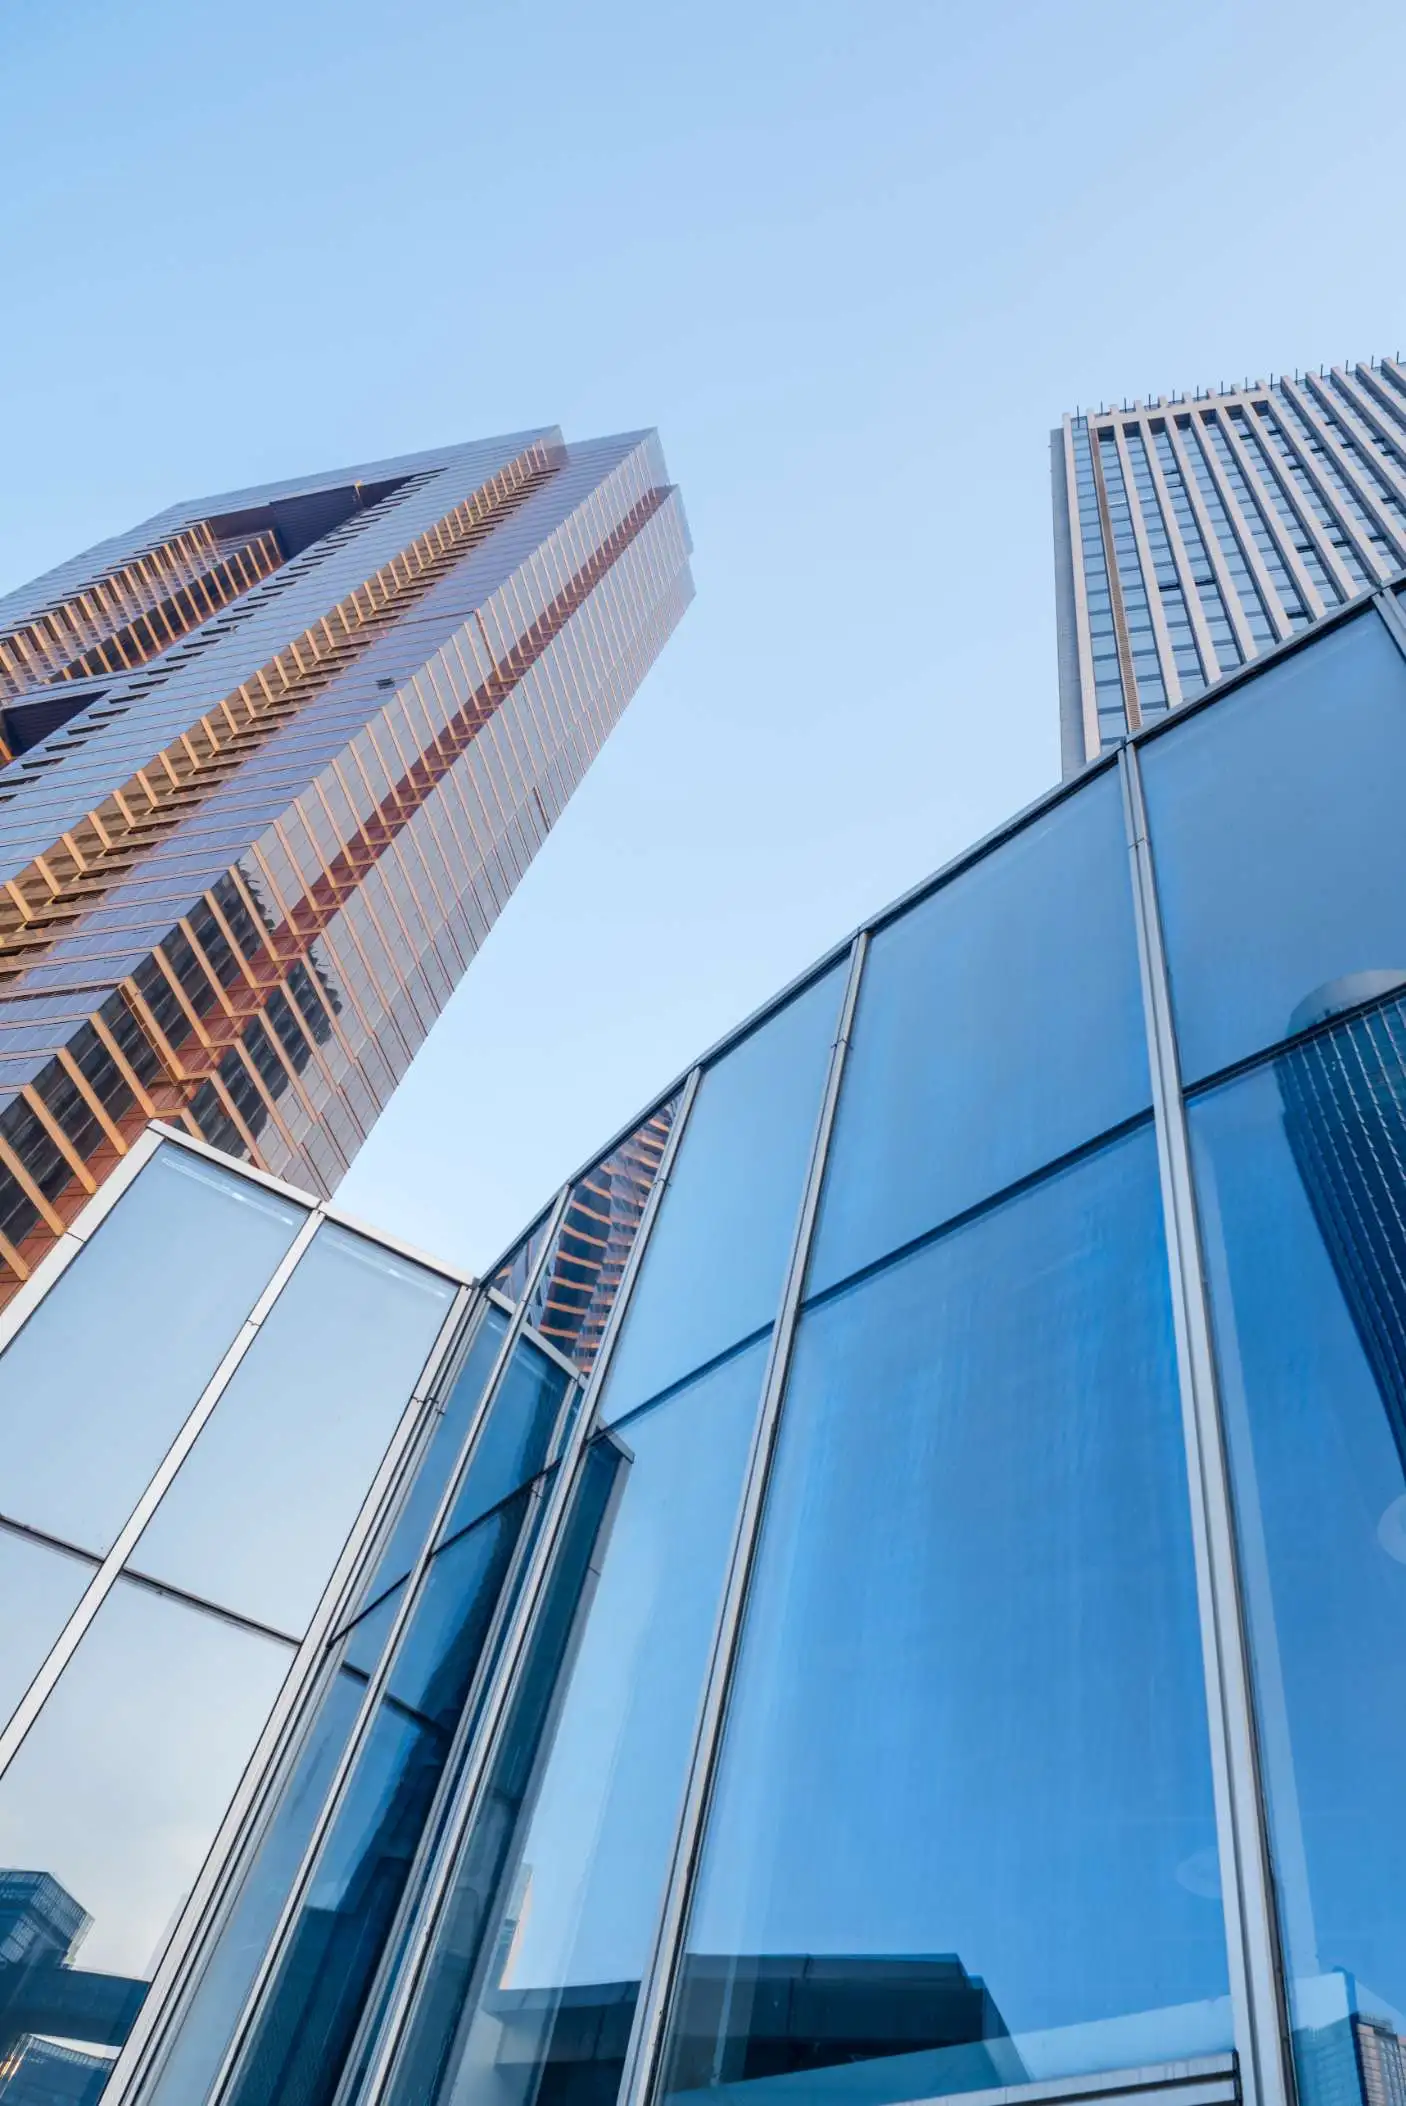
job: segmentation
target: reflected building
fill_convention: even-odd
[[[177,505],[0,601],[0,1292],[12,1292],[154,1115],[318,1193],[331,1193],[527,865],[691,597],[686,524],[653,433],[569,444],[551,427]]]
[[[114,2051],[126,2038],[146,1992],[147,1983],[85,1971],[73,1965],[73,1957],[92,1919],[49,1873],[0,1869],[0,2096],[18,2106],[89,2106],[101,2095],[111,2071],[113,2054],[86,2053],[72,2042],[96,2043]]]
[[[1406,1005],[1390,995],[1406,984],[1406,972],[1385,970],[1348,975],[1313,992],[1289,1018],[1292,1035],[1330,1024],[1294,1046],[1277,1062],[1286,1136],[1326,1249],[1373,1375],[1406,1473]]]

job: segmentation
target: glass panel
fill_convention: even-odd
[[[305,1210],[172,1144],[160,1149],[0,1357],[0,1442],[6,1461],[0,1511],[100,1553],[110,1545],[302,1224]]]
[[[1128,855],[1118,778],[1110,772],[1084,787],[876,935],[868,953],[829,1163],[810,1279],[812,1292],[825,1288],[1135,1114],[1150,1102]]]
[[[508,1328],[508,1317],[491,1303],[484,1310],[462,1366],[439,1413],[423,1457],[384,1554],[361,1596],[361,1606],[378,1599],[390,1587],[405,1578],[424,1544],[434,1515],[445,1492]]]
[[[238,1895],[149,2095],[150,2106],[189,2106],[204,2098],[231,2040],[244,2003],[288,1895],[364,1699],[368,1682],[397,1611],[401,1590],[396,1589],[359,1623],[347,1644],[244,1878]]]
[[[20,1536],[9,1530],[0,1529],[0,1597],[6,1608],[0,1623],[0,1724],[6,1723],[93,1577],[97,1566]]]
[[[0,1783],[0,1866],[0,1907],[8,1964],[29,1978],[6,1989],[6,2026],[17,2036],[53,2037],[80,2054],[85,2100],[101,2090],[102,2067],[129,2032],[152,1974],[290,1664],[290,1649],[119,1579]],[[25,2086],[39,2084],[47,2057],[43,2049],[26,2055]]]
[[[892,2101],[1177,2059],[1230,2046],[1231,2032],[1184,1457],[1153,1138],[1146,1128],[809,1311],[802,1321],[695,1903],[668,2075],[671,2092]]]
[[[527,1339],[520,1339],[500,1381],[465,1480],[441,1529],[441,1543],[460,1532],[542,1469],[571,1377]]]
[[[513,1303],[519,1302],[540,1257],[550,1218],[544,1215],[523,1240],[487,1281],[487,1285],[501,1293]]]
[[[1193,1107],[1192,1128],[1229,1440],[1301,2095],[1309,2106],[1354,2099],[1389,2100],[1406,2017],[1406,1824],[1401,1811],[1402,1754],[1406,1746],[1406,1004],[1397,1003],[1307,1043]]]
[[[608,1157],[588,1171],[572,1189],[556,1246],[533,1300],[531,1318],[534,1328],[566,1354],[586,1375],[591,1371],[654,1183],[678,1106],[677,1098],[662,1107]]]
[[[230,2106],[265,2106],[269,2099],[297,2099],[301,2106],[321,2106],[331,2101],[401,1896],[530,1506],[526,1491],[436,1553],[398,1653],[391,1677],[352,1775],[233,2091]]]
[[[394,2096],[404,2102],[492,2097],[502,2106],[548,2097],[558,2106],[609,2100],[614,2092],[664,1884],[767,1355],[762,1342],[609,1435],[624,1451],[622,1487],[565,1688],[552,1706],[556,1723],[531,1796],[495,1788],[483,1834],[471,1839],[461,1863],[409,2053],[398,2074]],[[486,1983],[470,1997],[478,1954],[489,1954]],[[508,1838],[504,1816],[516,1812],[516,1831]]]
[[[311,1243],[133,1553],[134,1567],[279,1629],[301,1633],[315,1607],[453,1299],[452,1283],[340,1227],[325,1223]]]
[[[1406,976],[1406,837],[1400,824],[1399,786],[1406,768],[1406,665],[1378,618],[1370,613],[1301,650],[1144,749],[1142,763],[1184,1073],[1192,1081],[1277,1042],[1329,1007],[1381,991],[1382,976],[1399,984]],[[1358,977],[1362,994],[1329,984]]]
[[[841,966],[827,973],[710,1068],[701,1081],[654,1226],[606,1383],[602,1417],[612,1421],[765,1325],[775,1316],[793,1238],[845,979]]]

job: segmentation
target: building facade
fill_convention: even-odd
[[[687,527],[652,432],[571,445],[547,428],[179,505],[0,601],[0,1302],[13,1291],[154,1116],[324,1196],[331,1193],[497,914],[690,598]]]
[[[1188,700],[1317,619],[1392,577],[1406,564],[1406,366],[1387,359],[1067,416],[1052,441],[1063,768],[1068,776],[1119,739]]]
[[[462,1282],[193,1140],[152,1130],[0,1318],[0,1403],[7,1456],[0,1551],[20,1572],[0,1735],[0,2097],[79,2096],[114,2106],[893,2106],[959,2097],[991,2106],[1120,2099],[1156,2106],[1395,2106],[1406,2083],[1406,1824],[1406,1469],[1401,1376],[1406,1274],[1406,617],[1392,590],[1348,604],[1126,741],[866,927],[690,1070],[567,1185],[480,1287]],[[153,1282],[152,1249],[183,1254],[180,1279]],[[181,1324],[158,1359],[140,1348],[176,1308]]]

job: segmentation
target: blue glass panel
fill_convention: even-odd
[[[278,1629],[300,1634],[314,1610],[456,1292],[449,1281],[341,1227],[324,1223],[292,1275],[133,1552],[133,1567]]]
[[[1406,836],[1400,822],[1400,786],[1406,775],[1406,665],[1379,618],[1370,612],[1296,653],[1144,748],[1142,764],[1184,1074],[1193,1081],[1278,1041],[1353,993],[1331,984],[1366,975],[1406,979]]]
[[[149,2096],[150,2106],[186,2106],[205,2098],[227,2050],[247,1996],[265,1954],[362,1705],[369,1679],[396,1613],[401,1590],[387,1596],[358,1624],[322,1695],[306,1739],[296,1757],[231,1908]]]
[[[0,1599],[5,1605],[0,1623],[0,1725],[8,1720],[96,1572],[96,1565],[0,1528]]]
[[[389,1681],[335,1818],[231,2095],[232,2106],[265,2106],[269,2099],[298,2099],[302,2106],[325,2106],[332,2100],[467,1699],[529,1505],[525,1492],[436,1553],[400,1645]],[[349,1634],[352,1649],[369,1619]]]
[[[867,960],[830,1158],[810,1282],[813,1292],[835,1282],[1143,1110],[1150,1100],[1128,856],[1118,776],[1109,772],[1091,782],[876,935]]]
[[[460,1532],[543,1468],[570,1378],[562,1368],[527,1339],[520,1339],[498,1386],[465,1479],[441,1530],[441,1543]]]
[[[675,2095],[725,2088],[731,2098],[901,2100],[1149,2063],[1225,2048],[1231,2037],[1188,1504],[1153,1136],[1146,1128],[815,1307],[802,1320],[693,1914],[668,2081]]]
[[[0,1512],[98,1552],[109,1547],[307,1216],[304,1209],[173,1144],[159,1150],[0,1358]]]
[[[447,1487],[508,1327],[507,1314],[490,1303],[481,1316],[461,1368],[440,1411],[387,1547],[361,1597],[359,1608],[377,1599],[405,1577],[424,1544],[432,1521]]]
[[[1406,2021],[1406,1826],[1400,1803],[1406,1747],[1406,1005],[1396,1004],[1307,1043],[1193,1107],[1192,1129],[1236,1502],[1301,2094],[1307,2106],[1353,2099],[1375,2057],[1390,2071]],[[1393,2096],[1387,2081],[1366,2097]]]
[[[559,2106],[582,2106],[612,2098],[661,1899],[767,1356],[763,1344],[753,1346],[614,1432],[626,1460],[608,1535],[595,1560],[599,1576],[564,1685],[550,1703],[553,1733],[536,1763],[533,1790],[517,1794],[497,1779],[481,1836],[470,1837],[456,1876],[419,2020],[393,2094],[403,2104],[491,2097],[506,2106],[550,2098]],[[480,1953],[489,1955],[482,1981],[474,1968]],[[509,1808],[518,1815],[511,1834],[503,1828]]]
[[[602,1416],[614,1420],[774,1320],[795,1228],[844,984],[844,970],[836,967],[727,1053],[702,1079],[648,1245],[606,1384]]]
[[[26,2075],[31,2097],[98,2097],[106,2063],[125,2037],[290,1664],[292,1649],[119,1579],[0,1783],[0,1914],[23,1955],[14,1971],[34,1970],[30,1981],[6,1981],[6,2025],[16,2033],[44,2033],[75,2044],[85,2091],[42,2091],[37,2067]]]

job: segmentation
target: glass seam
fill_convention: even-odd
[[[1137,757],[1128,746],[1120,756],[1154,1107],[1172,1312],[1186,1449],[1189,1512],[1194,1548],[1232,2008],[1244,2106],[1292,2106],[1296,2096],[1289,2054],[1277,1909],[1264,1811],[1252,1683],[1228,1461],[1190,1158],[1190,1150],[1154,864]]]

